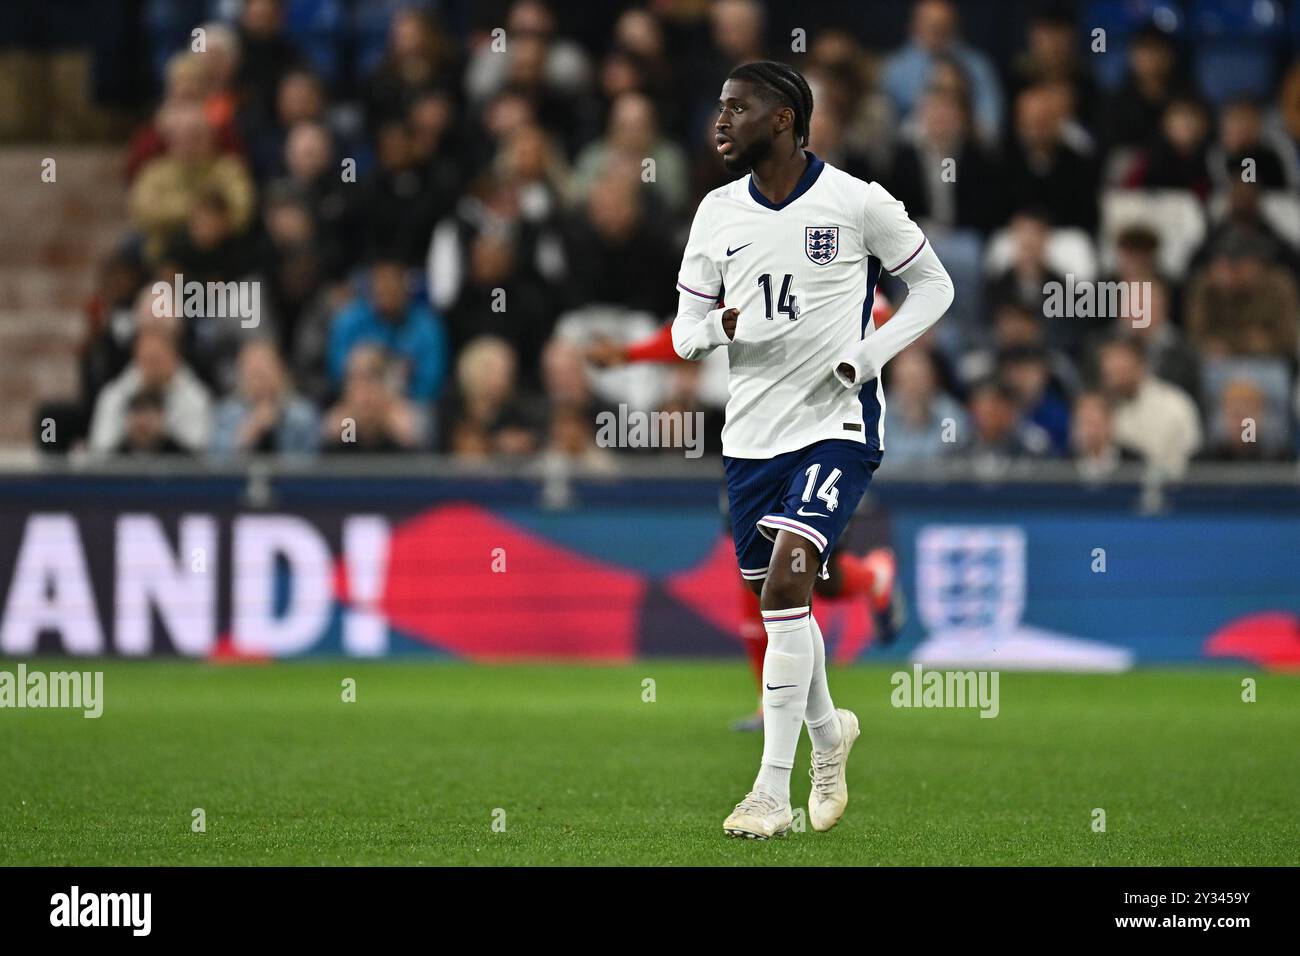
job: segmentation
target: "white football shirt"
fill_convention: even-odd
[[[927,241],[904,207],[877,183],[864,182],[808,153],[809,165],[796,187],[782,203],[773,206],[746,176],[709,193],[701,202],[693,222],[678,278],[680,291],[741,311],[734,338],[727,346],[730,390],[722,436],[725,455],[764,460],[830,438],[854,440],[883,451],[884,393],[879,377],[863,383],[860,389],[846,389],[832,374],[836,358],[874,332],[871,315],[874,290],[882,269],[896,273],[919,256]]]

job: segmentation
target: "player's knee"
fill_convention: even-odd
[[[806,606],[809,600],[810,582],[805,578],[785,569],[770,571],[764,582],[760,595],[762,606],[766,609],[780,609]]]

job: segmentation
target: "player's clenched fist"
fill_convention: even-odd
[[[735,308],[730,308],[724,312],[721,319],[722,327],[728,338],[734,340],[739,314],[739,310]]]

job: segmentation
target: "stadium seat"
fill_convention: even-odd
[[[1244,95],[1266,97],[1270,93],[1277,53],[1285,40],[1286,26],[1281,5],[1275,0],[1193,0],[1188,7],[1188,32],[1192,35],[1196,78],[1203,94],[1213,103],[1220,104],[1236,96]]]
[[[1073,274],[1078,281],[1092,281],[1098,277],[1098,257],[1091,238],[1086,231],[1075,228],[1062,228],[1053,230],[1048,242],[1046,257],[1049,268],[1062,275]],[[985,258],[985,269],[988,274],[995,275],[1010,267],[1015,252],[1010,226],[994,234],[989,241]]]
[[[335,83],[340,75],[346,18],[342,0],[291,0],[286,9],[286,29],[327,83]]]
[[[1195,48],[1195,74],[1197,83],[1202,93],[1212,104],[1219,105],[1238,97],[1267,98],[1272,88],[1274,65],[1275,44],[1270,40],[1243,39],[1239,40],[1215,39],[1198,43]]]
[[[1103,269],[1108,271],[1115,266],[1115,242],[1119,233],[1126,227],[1139,224],[1151,227],[1161,237],[1158,255],[1162,271],[1172,279],[1179,280],[1185,275],[1190,259],[1205,237],[1207,230],[1205,212],[1194,194],[1181,190],[1110,190],[1103,191],[1101,205],[1101,260]]]
[[[1187,30],[1194,35],[1204,37],[1214,36],[1239,38],[1248,37],[1262,37],[1281,38],[1286,32],[1285,17],[1281,3],[1276,0],[1190,0],[1187,7]]]

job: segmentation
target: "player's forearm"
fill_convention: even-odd
[[[928,245],[900,275],[909,288],[907,297],[885,326],[880,328],[835,361],[834,374],[847,388],[875,378],[886,363],[918,338],[941,318],[953,301],[954,291],[951,279],[932,249]],[[854,374],[851,380],[839,369],[842,364],[853,368]]]
[[[699,360],[710,354],[713,350],[729,341],[722,324],[722,316],[725,310],[721,308],[710,309],[711,303],[694,294],[681,292],[679,296],[679,305],[677,315],[672,324],[672,342],[676,354],[685,360]]]

